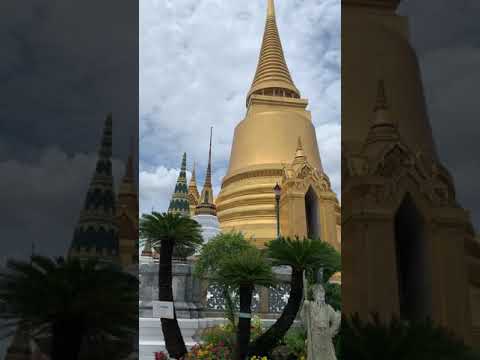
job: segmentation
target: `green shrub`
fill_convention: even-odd
[[[301,328],[291,328],[285,336],[283,341],[293,355],[295,355],[299,360],[302,356],[306,357],[306,334],[305,329]]]
[[[229,323],[208,328],[203,331],[200,336],[200,339],[203,344],[208,345],[216,346],[222,344],[231,349],[233,349],[235,342],[235,329],[231,323]]]
[[[361,360],[381,360],[385,359],[392,360],[480,360],[480,356],[476,355],[458,339],[444,329],[436,325],[430,320],[411,322],[410,323],[397,319],[393,319],[387,324],[380,321],[378,316],[374,315],[371,322],[362,322],[357,315],[350,319],[342,319],[340,353],[338,358],[346,360],[352,359]]]

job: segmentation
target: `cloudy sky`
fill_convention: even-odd
[[[458,200],[462,206],[470,211],[476,231],[480,231],[480,162],[479,144],[480,123],[478,99],[479,95],[480,77],[479,65],[480,61],[480,2],[476,0],[449,1],[445,0],[403,0],[398,12],[409,17],[412,44],[417,52],[422,73],[427,104],[430,120],[440,158],[454,178]]]
[[[254,76],[265,23],[267,0],[237,1],[211,0],[141,0],[140,6],[140,211],[166,210],[178,173],[182,153],[186,150],[188,167],[197,162],[197,182],[203,184],[208,152],[209,127],[213,125],[213,178],[216,196],[228,164],[234,127],[245,115],[245,98]],[[340,0],[276,0],[277,21],[287,62],[294,81],[304,97],[309,99],[323,164],[336,192],[340,191],[340,24]]]

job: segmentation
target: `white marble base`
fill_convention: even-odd
[[[212,238],[220,233],[220,225],[217,217],[212,215],[196,215],[191,217],[200,224],[202,228],[201,230],[204,243],[206,243]]]

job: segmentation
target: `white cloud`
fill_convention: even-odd
[[[234,127],[245,115],[245,98],[254,75],[265,23],[266,1],[176,0],[142,0],[140,4],[140,158],[144,169],[150,169],[140,177],[141,208],[150,210],[153,203],[164,209],[171,195],[175,178],[172,174],[178,166],[181,155],[186,150],[190,169],[193,160],[198,161],[197,180],[201,185],[207,160],[209,127],[214,126],[213,156],[214,186],[217,191],[228,164]],[[286,58],[293,78],[302,95],[309,100],[324,167],[332,181],[335,191],[340,195],[340,17],[340,0],[308,0],[298,1],[276,0],[277,20]],[[160,176],[169,178],[161,181]]]
[[[149,213],[153,210],[161,212],[166,211],[168,208],[169,201],[175,186],[176,180],[178,176],[180,169],[176,169],[174,168],[170,169],[163,166],[160,166],[154,169],[143,169],[141,164],[139,175],[139,180],[141,185],[140,200],[140,216],[144,213]]]

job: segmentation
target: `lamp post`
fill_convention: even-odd
[[[281,191],[281,188],[278,183],[277,183],[273,190],[274,190],[276,205],[276,210],[277,230],[277,238],[281,237],[280,236],[280,219],[279,215],[280,215],[279,207]]]

